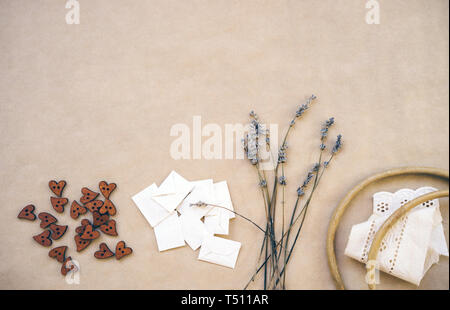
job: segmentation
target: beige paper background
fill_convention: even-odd
[[[334,289],[326,261],[325,242],[328,221],[339,200],[363,178],[389,168],[410,165],[430,166],[448,169],[449,154],[448,63],[448,0],[380,1],[381,25],[368,25],[365,21],[365,1],[356,0],[202,1],[157,1],[81,0],[81,25],[66,25],[64,1],[12,1],[0,0],[0,189],[0,289],[241,289],[254,270],[262,234],[242,218],[232,220],[229,238],[243,243],[235,270],[197,261],[197,253],[186,247],[158,254],[153,231],[129,198],[153,182],[160,183],[173,168],[190,180],[209,178],[227,180],[236,210],[260,223],[264,223],[264,213],[254,168],[245,160],[172,160],[169,151],[173,139],[169,134],[172,124],[185,123],[192,128],[192,115],[201,115],[203,124],[245,123],[249,110],[254,109],[265,122],[279,124],[280,136],[298,105],[313,92],[319,98],[291,135],[287,169],[289,206],[293,203],[296,188],[316,159],[320,125],[327,117],[334,116],[337,122],[330,135],[343,134],[345,146],[326,174],[310,209],[304,229],[288,269],[287,287],[291,289]],[[95,189],[102,179],[119,184],[112,198],[119,210],[117,215],[119,238],[101,237],[111,246],[121,239],[134,249],[133,255],[122,260],[97,261],[93,256],[100,240],[80,254],[76,252],[72,238],[79,221],[72,220],[66,210],[58,222],[70,225],[70,231],[54,245],[69,245],[69,255],[81,262],[81,285],[67,285],[59,272],[59,264],[47,257],[48,249],[36,244],[30,236],[41,231],[38,224],[17,220],[17,213],[25,204],[34,203],[39,211],[51,211],[47,182],[52,179],[65,179],[69,183],[64,193],[70,200],[79,198],[82,185]],[[377,191],[429,185],[448,189],[445,182],[421,177],[406,177],[375,184],[359,195],[350,208],[338,232],[336,243],[338,259],[347,286],[352,289],[365,289],[363,265],[342,255],[351,225],[366,220],[371,208],[371,195]],[[449,259],[441,257],[441,262],[430,269],[419,289],[449,289]],[[416,289],[413,285],[382,274],[380,289]],[[441,199],[446,235],[448,241],[448,199]],[[263,287],[260,278],[252,288]]]

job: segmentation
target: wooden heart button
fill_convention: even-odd
[[[73,261],[69,255],[64,261],[61,268],[61,274],[65,276],[69,271],[73,271],[74,272],[78,271],[78,268]]]
[[[85,204],[86,208],[90,209],[89,210],[89,211],[94,212],[99,211],[100,209],[103,205],[103,201],[99,200],[94,200]]]
[[[101,234],[97,231],[93,230],[93,226],[91,225],[87,225],[84,230],[83,234],[81,235],[81,239],[88,240],[92,240],[98,238],[100,235]]]
[[[100,193],[97,193],[88,189],[87,187],[83,187],[81,190],[81,192],[83,195],[80,199],[81,203],[86,204],[86,203],[91,201],[95,199],[99,194]]]
[[[99,210],[99,211],[101,214],[105,214],[107,213],[112,216],[116,214],[116,209],[114,205],[110,200],[106,199],[105,198],[105,202],[104,202],[102,207]]]
[[[84,231],[87,225],[92,225],[88,219],[83,219],[81,222],[81,226],[78,226],[75,230],[76,233],[80,235],[83,234]]]
[[[87,240],[83,239],[78,235],[75,235],[74,239],[76,244],[77,250],[78,253],[87,247],[88,247],[91,242],[91,240]]]
[[[42,245],[47,247],[51,245],[52,244],[52,240],[50,239],[51,233],[51,231],[50,230],[46,230],[41,233],[32,237],[38,243]]]
[[[67,249],[67,246],[61,246],[59,247],[53,248],[53,249],[49,251],[49,257],[54,258],[56,258],[58,262],[63,263],[65,259],[65,253]]]
[[[36,215],[34,214],[35,206],[33,205],[27,205],[27,206],[23,208],[20,212],[18,216],[19,219],[24,219],[28,220],[33,221],[36,219]]]
[[[116,259],[119,260],[123,257],[124,257],[132,253],[132,248],[128,247],[125,246],[125,242],[123,241],[117,242],[115,254],[116,255]]]
[[[62,181],[57,182],[53,180],[52,179],[49,183],[49,187],[50,189],[56,196],[61,197],[62,193],[63,190],[66,185],[66,181],[62,180]]]
[[[70,215],[73,219],[77,219],[80,215],[85,214],[87,211],[87,209],[79,204],[77,201],[73,201],[71,205],[70,211]]]
[[[68,226],[67,225],[63,225],[51,224],[50,227],[50,229],[52,232],[51,238],[54,240],[58,240],[59,239],[64,235],[68,228]]]
[[[113,236],[117,236],[118,234],[116,228],[116,221],[114,220],[110,220],[110,221],[105,224],[104,224],[100,226],[100,230],[104,233]]]
[[[114,256],[114,253],[110,250],[106,244],[107,243],[101,243],[99,248],[101,249],[99,250],[94,253],[94,257],[98,259],[103,259],[108,258]]]
[[[51,224],[56,222],[57,220],[55,217],[50,214],[46,212],[43,212],[39,213],[38,217],[41,221],[40,226],[41,228],[45,228],[49,226]]]
[[[109,215],[106,214],[102,215],[98,212],[97,211],[93,212],[93,226],[98,227],[108,222],[109,218]]]
[[[108,199],[111,193],[116,189],[116,185],[115,183],[111,183],[109,184],[105,181],[101,181],[99,184],[99,188],[103,196],[107,199]]]
[[[50,197],[52,207],[55,208],[53,209],[59,213],[63,213],[64,211],[64,206],[68,203],[68,199],[66,198],[62,198]]]

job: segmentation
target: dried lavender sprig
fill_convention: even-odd
[[[334,154],[338,152],[342,147],[342,136],[340,133],[337,137],[335,144],[332,150],[332,154]]]
[[[273,221],[271,217],[271,214],[269,206],[271,201],[267,188],[266,178],[261,176],[258,167],[259,160],[258,153],[259,147],[258,140],[260,133],[262,129],[257,117],[256,113],[252,112],[251,111],[250,115],[253,119],[250,125],[249,133],[247,136],[247,141],[246,145],[247,149],[247,156],[251,161],[257,168],[260,180],[260,185],[262,189],[263,198],[267,198],[266,210],[267,220],[266,231],[269,231],[270,235],[270,240],[271,244],[275,243],[274,239],[275,237],[272,230],[268,229],[273,226]],[[265,235],[261,249],[262,250],[264,249],[264,245],[269,241],[269,237],[268,239],[266,233]],[[266,272],[267,268],[265,268],[265,288],[266,286]],[[266,139],[266,143],[271,141]],[[277,265],[276,269],[279,273]],[[267,246],[266,248],[266,254],[267,252]]]
[[[277,164],[275,170],[274,182],[273,187],[272,194],[272,198],[268,206],[269,210],[269,216],[271,228],[270,230],[273,240],[275,240],[275,228],[273,220],[275,217],[277,192],[277,188],[278,170],[280,163],[283,164],[287,161],[286,152],[285,145],[286,147],[287,138],[291,129],[295,124],[295,120],[303,115],[303,114],[309,107],[312,101],[316,99],[316,95],[312,95],[307,99],[306,103],[300,106],[296,112],[295,116],[291,121],[282,143],[282,147],[279,152]],[[276,247],[274,247],[274,242],[272,242],[272,251],[275,257],[275,261],[278,262],[277,253]],[[274,259],[272,255],[272,261]],[[277,265],[275,269],[278,269]]]
[[[328,167],[333,159],[337,152],[332,152],[328,160],[323,162],[323,168],[320,174],[316,174],[317,178],[314,183],[313,190],[315,190],[320,182],[321,179],[324,173],[326,167]],[[338,135],[339,145],[342,146],[342,135]],[[298,216],[297,215],[297,217],[294,221],[294,225],[298,218]],[[300,196],[304,195],[304,191],[302,195],[298,195]],[[340,148],[339,146],[338,151]],[[309,171],[308,176],[310,173]],[[289,231],[285,232],[288,233],[288,232]],[[316,167],[317,163],[315,166]],[[299,189],[301,188],[300,186]]]
[[[293,223],[288,229],[285,234],[287,238],[287,236],[295,225],[300,217],[302,217],[299,228],[298,229],[295,238],[287,256],[285,256],[285,262],[283,267],[280,273],[283,277],[283,281],[285,281],[286,272],[287,265],[291,257],[292,253],[297,241],[305,220],[307,211],[312,198],[315,191],[321,179],[324,172],[324,168],[321,174],[316,176],[313,188],[307,200],[299,213],[293,222]],[[286,238],[286,243],[282,248],[286,251],[288,247],[287,240]],[[277,278],[275,285],[275,288],[279,281]],[[332,154],[328,162],[330,162],[333,157]],[[285,236],[282,236],[281,243]],[[296,202],[298,203],[299,198]]]
[[[296,218],[293,223],[294,226],[295,224],[300,217],[303,211],[304,208],[305,210],[305,215],[307,210],[307,209],[315,191],[318,185],[319,184],[325,170],[326,169],[322,169],[321,175],[317,174],[316,176],[316,180],[315,181],[309,197],[305,204],[300,213]],[[288,262],[299,235],[301,230],[304,219],[303,217],[303,219],[301,225],[298,230],[292,246],[289,252],[289,254],[287,258],[287,262]],[[328,161],[330,163],[334,155],[331,155],[329,160]]]
[[[296,119],[301,117],[308,108],[309,110],[309,108],[312,103],[317,97],[313,94],[306,100],[306,102],[304,104],[300,105],[300,106],[297,110],[294,117],[290,122],[289,126],[286,132],[283,140],[282,145],[283,147],[287,141],[288,136],[291,129],[295,124]],[[275,170],[278,171],[278,163]]]
[[[282,244],[283,241],[285,237],[295,225],[298,220],[305,210],[306,204],[305,204],[300,212],[294,220],[293,224],[290,226],[281,238],[276,245],[278,247],[277,248],[281,246],[280,250],[284,248]],[[265,260],[257,269],[250,280],[244,288],[245,290],[254,278],[261,270],[262,268],[266,266],[269,259],[271,255],[269,253],[269,256],[265,258]],[[317,181],[316,188],[318,185],[323,175],[325,169],[323,169]],[[287,257],[288,262],[290,258],[293,250],[292,246]],[[327,162],[330,164],[334,156],[334,154],[332,154],[328,160]],[[284,274],[284,267],[281,273]],[[298,236],[299,232],[298,232],[296,237]],[[311,192],[310,197],[311,197],[312,193]],[[315,188],[312,189],[315,190]],[[310,201],[310,199],[307,200]]]
[[[305,220],[306,214],[308,208],[313,195],[324,173],[325,169],[330,163],[339,149],[341,148],[342,144],[342,135],[338,135],[337,140],[335,145],[336,151],[332,151],[329,159],[325,162],[327,163],[322,170],[321,175],[317,174],[315,180],[313,188],[307,201],[302,209],[300,213],[295,220],[293,225],[289,227],[289,231],[295,224],[303,213],[303,217],[302,219],[295,238],[286,260],[283,268],[281,272],[282,275],[285,275],[285,269],[290,258],[293,250],[297,241]],[[286,240],[285,251],[287,248],[287,242]]]
[[[308,109],[311,104],[317,97],[313,94],[307,99],[307,100],[305,104],[303,104],[298,108],[294,117],[290,123],[290,125],[287,130],[283,139],[282,146],[287,146],[287,140],[289,133],[291,129],[295,123],[295,119],[301,117],[306,110]],[[275,170],[275,180],[272,193],[272,198],[271,202],[269,206],[273,204],[276,204],[276,193],[278,173],[279,164],[282,163],[286,162],[287,158],[286,157],[286,149],[281,149],[282,153],[278,155],[278,161]]]
[[[311,103],[317,98],[313,93],[306,101],[306,102],[299,107],[296,112],[294,117],[290,123],[290,125],[287,130],[283,139],[281,147],[278,154],[278,159],[277,164],[275,170],[275,176],[274,180],[275,180],[272,193],[272,199],[269,207],[276,204],[276,190],[277,186],[278,172],[279,164],[285,163],[287,160],[287,156],[286,152],[287,146],[287,139],[290,131],[294,124],[296,119],[302,116],[306,110],[310,107]]]
[[[297,109],[295,117],[297,118],[303,115],[303,114],[309,107],[312,101],[316,99],[316,97],[313,93],[307,100],[305,104],[303,104]]]
[[[276,257],[276,245],[274,249],[274,226],[272,214],[273,211],[273,216],[275,215],[276,195],[277,175],[279,164],[286,162],[286,154],[285,150],[286,142],[291,127],[292,128],[295,123],[295,119],[299,117],[308,109],[310,104],[317,97],[313,95],[307,100],[308,101],[297,110],[295,118],[291,122],[289,127],[285,135],[279,158],[279,160],[276,166],[275,173],[275,179],[273,191],[272,195],[272,199],[270,199],[270,202],[267,207],[269,210],[269,223],[272,229],[270,229],[271,235],[272,252]],[[252,112],[251,115],[254,119],[257,119],[256,113]],[[266,275],[265,277],[264,288],[266,288]],[[267,260],[267,247],[266,250],[266,258],[265,263]],[[271,139],[266,139],[267,144]],[[267,237],[262,243],[267,242]],[[266,197],[269,197],[268,192]],[[255,164],[257,163],[254,161],[252,162]],[[276,269],[278,269],[274,263]]]
[[[320,148],[323,149],[325,148],[324,143],[328,134],[329,129],[335,122],[334,117],[331,117],[325,122],[320,132],[321,132],[321,139],[322,143]]]
[[[332,155],[331,159],[340,149],[341,149],[343,144],[342,141],[342,136],[340,133],[337,137],[336,141],[331,153]],[[325,169],[326,168],[329,166],[330,160],[326,161],[324,161],[323,165]]]
[[[295,119],[298,118],[303,115],[304,112],[308,109],[310,105],[317,97],[313,94],[307,99],[306,103],[301,105],[298,109],[287,130],[283,139],[282,146],[288,145],[287,144],[287,139],[291,129],[295,123]],[[278,161],[275,170],[275,175],[274,179],[275,181],[273,187],[272,193],[272,197],[271,201],[269,205],[269,209],[272,205],[276,205],[276,195],[278,174],[278,170],[280,163],[285,163],[287,159],[285,149],[282,149],[282,153],[278,155]]]
[[[290,223],[290,229],[293,225],[293,222],[295,214],[297,210],[298,204],[300,197],[305,194],[305,190],[307,186],[315,174],[315,177],[313,189],[308,199],[307,204],[308,205],[317,184],[318,175],[321,165],[322,157],[322,153],[325,148],[324,142],[328,133],[329,128],[335,123],[334,117],[327,119],[321,129],[321,140],[319,160],[311,169],[308,173],[306,178],[302,185],[297,190],[298,197],[293,210]],[[290,230],[286,236],[285,240],[284,253],[284,266],[282,270],[285,270],[288,260],[287,250],[289,242]],[[286,273],[283,274],[283,287],[285,287],[285,283]],[[298,231],[293,245],[294,246],[297,240],[300,231]],[[303,208],[300,213],[301,214],[303,212]],[[293,247],[291,251],[292,253]]]
[[[319,162],[318,164],[317,162],[308,172],[306,177],[303,183],[297,190],[297,195],[300,196],[304,195],[304,190],[305,190],[315,174],[318,170],[320,166]]]
[[[259,161],[257,151],[255,158],[250,160],[257,170],[260,183],[261,192],[263,196],[263,200],[264,202],[267,222],[266,223],[266,232],[269,230],[270,226],[269,224],[271,220],[269,218],[269,209],[268,204],[269,206],[271,200],[267,188],[267,184],[265,174],[262,176],[259,169],[258,165]],[[267,251],[268,249],[267,244],[269,240],[267,232],[265,233],[263,239],[259,256],[258,261],[259,262],[265,249],[266,254],[265,255],[266,259],[263,261],[267,262]],[[267,265],[264,265],[264,287],[266,290],[267,284]],[[248,134],[247,139],[243,139],[243,146],[245,151],[248,157]],[[253,111],[249,114],[252,118],[257,119],[257,115]],[[252,282],[256,273],[250,280],[246,287]],[[273,236],[269,236],[271,240]],[[266,140],[266,143],[271,141]]]

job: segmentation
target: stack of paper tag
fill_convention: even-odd
[[[187,243],[194,251],[200,248],[198,259],[227,267],[234,268],[242,243],[215,236],[216,235],[229,235],[229,220],[235,217],[234,213],[227,210],[234,210],[226,181],[215,183],[211,179],[189,182],[173,170],[159,187],[154,183],[131,198],[154,229],[159,252],[183,246]],[[203,201],[204,205],[193,205]]]

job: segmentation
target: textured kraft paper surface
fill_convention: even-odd
[[[319,98],[297,124],[290,137],[286,170],[288,211],[292,207],[298,186],[318,156],[319,132],[322,121],[334,115],[337,124],[331,129],[329,144],[339,132],[343,134],[344,147],[327,171],[313,200],[300,238],[288,267],[286,286],[290,289],[334,289],[326,258],[325,242],[328,223],[333,210],[346,193],[359,182],[374,173],[401,166],[428,166],[449,169],[448,44],[448,0],[380,1],[380,25],[368,25],[365,19],[365,1],[356,0],[202,1],[152,1],[80,0],[80,25],[66,25],[65,1],[0,1],[0,211],[0,289],[242,289],[254,271],[263,234],[239,216],[231,221],[229,239],[242,242],[235,270],[196,260],[199,252],[186,247],[159,253],[153,231],[130,198],[154,182],[160,184],[172,169],[191,181],[212,178],[216,181],[227,180],[235,210],[264,225],[265,216],[255,169],[244,159],[205,159],[173,160],[170,154],[171,128],[174,124],[186,124],[192,130],[193,115],[201,115],[202,125],[216,124],[224,131],[225,124],[244,124],[253,108],[265,123],[278,124],[280,137],[297,107],[313,92]],[[60,264],[48,257],[49,249],[36,244],[31,237],[41,231],[38,222],[30,223],[16,218],[21,208],[32,202],[41,211],[52,211],[47,184],[50,179],[65,179],[68,183],[63,196],[79,200],[81,186],[97,189],[98,181],[116,182],[118,187],[111,197],[118,209],[116,218],[119,237],[103,236],[83,252],[76,253],[73,237],[78,221],[71,219],[67,207],[64,215],[58,215],[59,223],[69,225],[69,231],[53,245],[69,245],[68,254],[81,264],[80,284],[67,284],[59,272]],[[374,184],[362,192],[348,209],[336,237],[337,258],[346,286],[352,289],[365,289],[365,266],[343,255],[351,225],[365,220],[371,212],[373,192],[432,186],[441,189],[448,188],[448,183],[428,177],[409,176],[396,178]],[[442,256],[440,263],[432,267],[418,289],[449,289],[449,261]],[[113,247],[121,239],[133,248],[133,254],[121,260],[99,261],[92,256],[102,241]],[[379,288],[388,289],[417,289],[413,285],[381,273]],[[440,199],[446,237],[448,243],[448,199]],[[251,287],[263,288],[260,277]]]

